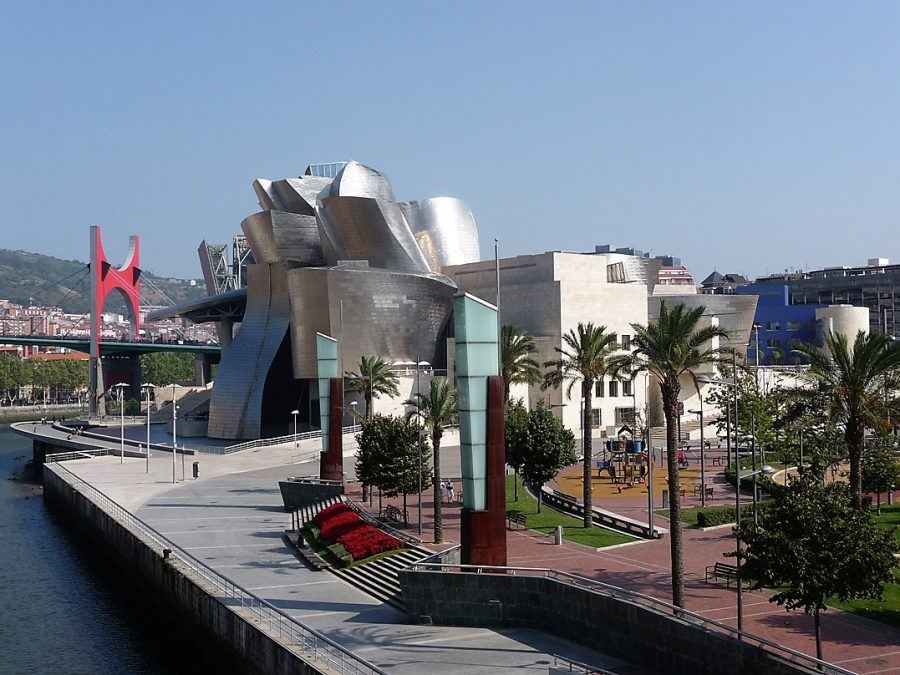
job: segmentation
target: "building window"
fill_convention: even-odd
[[[800,322],[798,321],[788,321],[787,324],[787,330],[790,331],[798,331],[800,328]]]
[[[591,424],[592,428],[600,428],[602,421],[602,411],[598,408],[593,408],[591,418],[592,416]]]
[[[767,340],[767,347],[771,349],[777,349],[781,347],[781,342],[779,339],[771,338]]]
[[[624,268],[624,264],[620,262],[607,265],[607,279],[609,283],[625,283],[626,280]]]
[[[780,330],[780,322],[776,321],[770,321],[766,323],[766,331],[776,331]]]
[[[602,398],[604,397],[604,381],[601,379],[595,382],[595,397]]]
[[[633,396],[633,381],[629,380],[622,381],[623,395],[626,396]]]
[[[609,385],[609,397],[618,397],[618,380],[610,380]]]
[[[621,346],[623,350],[631,350],[631,335],[627,334],[621,334]]]
[[[617,407],[615,410],[615,416],[616,418],[615,423],[617,427],[627,424],[633,426],[635,421],[635,409],[632,407]]]

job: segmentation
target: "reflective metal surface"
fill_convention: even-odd
[[[312,216],[273,210],[268,210],[249,216],[242,221],[241,227],[244,232],[256,262],[265,263],[288,260],[309,266],[325,265],[316,218]]]
[[[239,439],[259,438],[262,430],[264,393],[267,377],[289,328],[290,318],[290,303],[287,290],[287,265],[283,263],[252,264],[248,268],[247,304],[241,328],[227,349],[223,352],[210,400],[208,435],[212,438]]]
[[[443,277],[431,274],[412,274],[347,266],[329,268],[305,268],[291,270],[288,274],[288,287],[291,298],[291,330],[295,378],[316,378],[316,332],[332,335],[342,342],[342,352],[345,370],[357,364],[363,355],[377,355],[389,362],[423,360],[436,364],[444,363],[443,345],[439,344],[450,316],[452,300],[456,288]],[[341,334],[339,305],[343,300],[343,340]]]
[[[372,198],[395,202],[394,192],[389,180],[385,174],[364,165],[356,161],[350,160],[334,179],[330,189],[330,196],[351,196]]]
[[[388,361],[426,360],[439,369],[446,366],[445,339],[456,284],[440,273],[443,266],[470,263],[479,259],[478,231],[469,206],[456,198],[440,197],[397,204],[387,176],[355,161],[311,165],[304,176],[279,180],[257,179],[252,185],[263,211],[245,218],[241,224],[254,263],[247,268],[246,307],[241,328],[229,346],[225,344],[210,403],[209,436],[223,438],[254,438],[280,421],[289,424],[289,412],[297,402],[298,379],[316,379],[316,332],[341,339],[342,362],[352,367],[364,355],[376,355]],[[239,318],[241,298],[218,295],[201,302],[166,309],[165,316],[179,315],[194,321],[217,320],[232,322]],[[216,275],[224,260],[222,253],[200,246],[205,276],[217,291]],[[233,255],[237,268],[243,270],[244,253]],[[244,274],[239,274],[234,285],[239,287]],[[228,301],[219,307],[218,297]]]
[[[473,214],[467,204],[461,200],[451,197],[436,197],[422,200],[400,203],[399,206],[414,236],[432,271],[440,272],[444,266],[464,264],[478,261],[480,256],[478,234]]]
[[[322,200],[321,219],[325,234],[333,247],[337,260],[366,260],[374,267],[424,273],[430,271],[429,265],[418,245],[398,205],[392,202],[360,197],[330,197]]]

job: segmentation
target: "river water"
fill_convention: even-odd
[[[31,458],[31,440],[17,435],[5,425],[0,426],[0,673],[161,673],[222,671],[222,659],[209,660],[211,649],[182,628],[176,630],[156,606],[135,590],[130,579],[87,540],[44,505],[40,487],[23,479],[25,463]]]

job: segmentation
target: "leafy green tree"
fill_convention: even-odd
[[[776,591],[770,600],[791,610],[798,609],[813,615],[818,659],[822,657],[820,612],[827,608],[826,599],[834,596],[843,601],[854,599],[882,599],[884,584],[892,579],[892,570],[896,563],[894,555],[900,548],[892,533],[878,528],[873,522],[869,511],[855,507],[850,488],[842,483],[823,484],[816,476],[809,473],[791,481],[776,497],[773,506],[761,512],[758,527],[747,521],[740,527],[740,535],[747,545],[741,576],[752,580],[754,588],[767,587]]]
[[[539,365],[534,356],[537,350],[533,337],[516,325],[503,325],[501,332],[501,374],[503,378],[505,391],[504,401],[509,401],[510,389],[511,384],[523,384],[534,385],[540,382],[540,370]]]
[[[380,357],[372,356],[362,356],[359,365],[359,373],[346,372],[346,386],[349,391],[363,394],[366,407],[366,417],[371,418],[374,412],[373,407],[373,398],[383,394],[393,397],[400,396],[398,387],[399,379],[391,370],[391,366]]]
[[[552,414],[551,410],[541,403],[533,410],[528,413],[526,453],[523,458],[522,467],[523,478],[526,482],[536,486],[540,486],[555,477],[560,469],[576,462],[574,434],[569,430]],[[541,508],[541,491],[538,489],[538,513]]]
[[[583,484],[584,528],[592,527],[592,482],[591,478],[592,444],[592,401],[595,382],[603,380],[609,369],[612,356],[619,348],[616,333],[606,333],[606,326],[596,326],[592,323],[579,323],[576,330],[571,330],[562,336],[562,347],[555,348],[560,358],[544,363],[550,370],[545,375],[542,388],[558,388],[566,384],[566,396],[571,399],[571,392],[576,383],[580,384],[583,403],[582,433],[583,437]]]
[[[363,484],[370,487],[378,487],[381,492],[390,479],[389,469],[394,446],[395,418],[380,415],[376,415],[371,418],[363,421],[360,432],[356,435],[358,449],[355,469],[358,480]]]
[[[458,421],[458,392],[448,384],[447,378],[435,378],[431,381],[428,393],[418,393],[404,403],[414,408],[407,417],[417,416],[430,434],[433,451],[434,525],[434,543],[441,543],[442,539],[440,453],[441,439],[445,430]]]
[[[900,462],[898,462],[898,443],[896,437],[890,436],[876,438],[873,444],[864,454],[862,460],[862,485],[865,492],[876,493],[877,511],[881,515],[881,493],[892,491],[896,485],[900,485]]]
[[[162,352],[141,354],[141,380],[145,383],[151,383],[161,387],[176,383],[191,382],[194,378],[194,356],[188,353]]]
[[[630,354],[623,355],[612,364],[614,372],[624,371],[632,374],[641,371],[648,371],[654,375],[659,384],[666,426],[668,480],[669,484],[670,540],[673,595],[673,604],[684,607],[683,550],[679,470],[677,459],[677,417],[682,375],[689,375],[694,379],[696,369],[719,361],[720,350],[709,345],[715,338],[727,338],[728,332],[717,326],[698,327],[705,308],[701,306],[688,310],[683,303],[669,309],[663,300],[658,321],[647,326],[632,324],[634,335],[632,342],[634,349]]]
[[[431,471],[428,455],[427,439],[422,438],[419,426],[409,419],[391,416],[385,419],[390,420],[390,438],[393,443],[382,469],[383,475],[380,486],[388,497],[403,495],[404,518],[407,518],[407,495],[417,494],[420,486],[427,486]],[[419,472],[420,464],[420,451],[421,453],[421,473]]]
[[[858,506],[862,504],[862,460],[864,449],[864,437],[866,429],[883,428],[890,415],[890,404],[884,393],[895,388],[900,367],[900,343],[891,342],[884,334],[869,334],[859,331],[852,345],[844,334],[825,333],[823,350],[813,343],[802,343],[793,351],[808,360],[809,368],[800,375],[815,387],[811,390],[797,390],[794,395],[827,410],[831,424],[842,427],[850,464],[849,481],[854,504]]]
[[[504,435],[505,443],[505,456],[506,464],[514,469],[514,498],[518,501],[518,478],[527,455],[529,438],[528,433],[529,413],[522,400],[518,399],[507,406],[505,413]]]

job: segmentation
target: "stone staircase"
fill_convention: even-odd
[[[366,563],[348,568],[327,568],[331,573],[372,596],[401,610],[405,610],[399,581],[398,572],[414,563],[433,555],[433,552],[423,547],[407,544],[407,548],[398,551],[388,556]],[[299,522],[304,524],[312,519],[319,512],[330,505],[347,500],[342,496],[335,496],[298,509]]]

